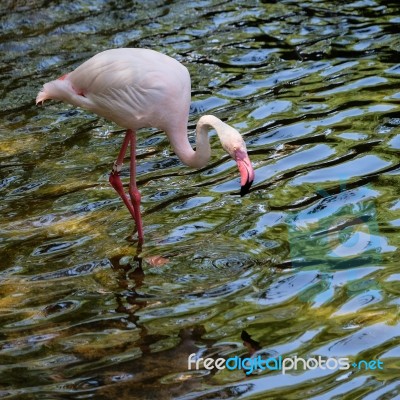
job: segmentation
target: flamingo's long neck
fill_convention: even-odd
[[[177,140],[172,137],[170,139],[174,151],[183,163],[189,166],[197,169],[206,166],[211,156],[211,149],[208,135],[208,131],[211,127],[215,129],[220,139],[226,124],[216,117],[212,115],[204,115],[199,120],[196,126],[196,150],[193,150],[187,138],[187,134],[177,136],[181,140]]]

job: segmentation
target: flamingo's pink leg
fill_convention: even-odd
[[[140,195],[137,189],[135,176],[136,172],[135,152],[136,146],[136,140],[135,133],[129,129],[126,133],[122,146],[117,159],[114,163],[112,171],[109,177],[109,182],[119,195],[123,201],[135,221],[138,233],[139,243],[143,243],[143,230],[140,212]],[[120,177],[120,172],[127,149],[130,143],[131,147],[131,165],[130,178],[129,193],[132,200],[129,199],[123,187]],[[137,193],[135,195],[135,188]],[[133,175],[134,179],[131,179]]]
[[[136,136],[135,132],[131,131],[130,150],[130,174],[129,193],[133,207],[134,211],[134,217],[136,224],[138,235],[139,244],[143,244],[143,228],[140,210],[140,206],[141,196],[136,184]]]

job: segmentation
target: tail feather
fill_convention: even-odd
[[[36,104],[43,103],[44,101],[49,99],[62,101],[70,104],[75,106],[84,107],[86,102],[84,97],[79,95],[73,88],[71,82],[63,76],[62,79],[54,80],[44,84],[43,88],[38,94],[36,98]]]
[[[48,95],[44,89],[38,93],[38,94],[36,98],[36,105],[40,104],[39,103],[43,104],[45,100],[50,99],[49,95]]]

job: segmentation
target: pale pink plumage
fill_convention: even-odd
[[[110,178],[110,182],[120,195],[137,223],[139,242],[144,242],[139,208],[140,202],[140,195],[136,187],[135,172],[135,156],[131,153],[131,179],[129,191],[130,201],[123,191],[119,176],[124,155],[129,143],[134,150],[136,139],[135,133],[138,129],[146,127],[155,127],[165,131],[175,152],[184,163],[192,167],[201,168],[207,164],[211,151],[208,138],[208,128],[215,128],[225,150],[236,160],[241,175],[242,195],[248,191],[254,178],[254,172],[246,150],[245,144],[240,134],[232,127],[211,115],[201,117],[196,128],[196,152],[190,145],[187,135],[187,127],[191,95],[190,75],[185,67],[175,59],[152,50],[125,48],[104,51],[94,56],[73,71],[53,81],[46,83],[36,99],[37,104],[49,99],[59,100],[91,111],[127,129],[127,133],[120,153]]]

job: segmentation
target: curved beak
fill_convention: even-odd
[[[241,188],[240,195],[243,196],[248,193],[251,186],[254,180],[255,174],[250,160],[246,152],[242,150],[235,150],[235,158],[241,177]]]

